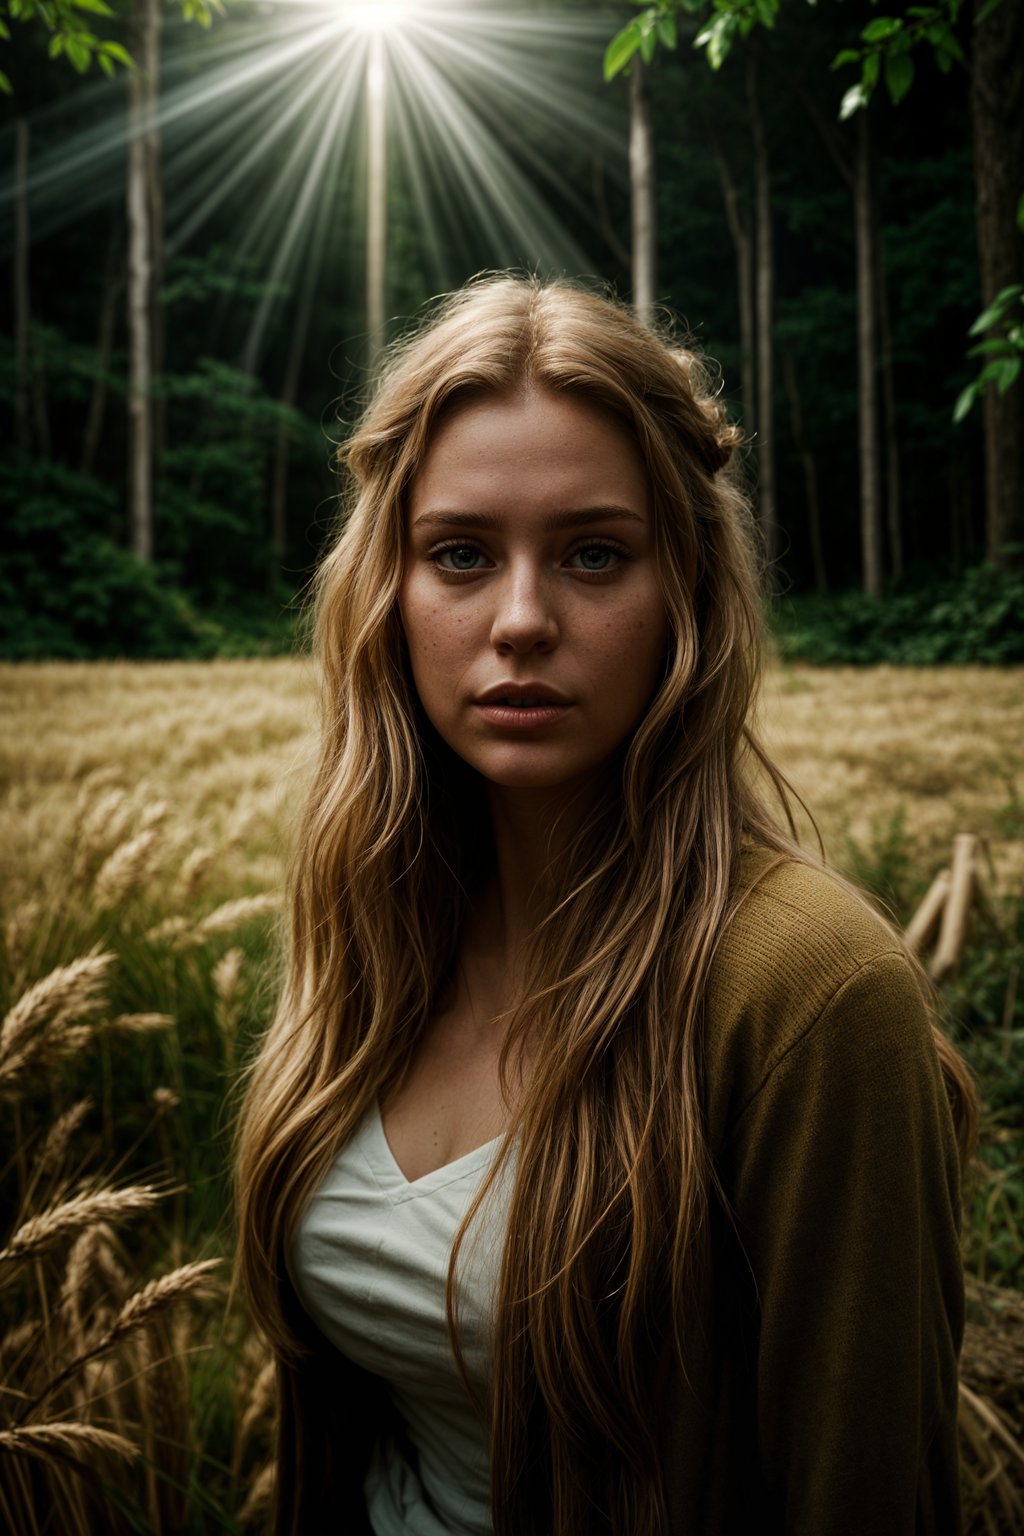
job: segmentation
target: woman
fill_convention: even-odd
[[[280,1011],[250,1077],[237,1168],[241,1275],[280,1364],[278,1533],[494,1533],[879,1536],[958,1531],[956,1368],[962,1325],[958,1174],[974,1128],[971,1085],[954,1051],[931,1024],[921,980],[892,931],[847,887],[802,856],[762,803],[760,785],[785,790],[749,726],[759,666],[760,624],[748,508],[727,467],[737,436],[708,395],[700,369],[614,305],[565,285],[498,277],[462,290],[395,356],[346,452],[356,491],[344,529],[319,574],[317,642],[323,677],[323,739],[293,863],[290,965]]]

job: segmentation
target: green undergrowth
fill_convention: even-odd
[[[979,565],[956,578],[936,579],[895,589],[881,598],[872,598],[860,591],[786,596],[778,600],[768,615],[776,647],[782,659],[818,665],[893,665],[984,664],[1007,665],[1024,661],[1024,572],[1004,570],[991,565]]]
[[[965,949],[956,972],[937,989],[938,1017],[971,1068],[982,1105],[981,1130],[976,1168],[966,1181],[967,1212],[966,1257],[968,1271],[980,1280],[1024,1291],[1024,977],[1024,891],[993,891],[990,918],[975,910],[970,918]],[[858,842],[848,836],[836,863],[877,901],[882,910],[901,928],[907,924],[937,870],[922,863],[901,810],[877,824],[871,836]],[[991,887],[982,856],[981,877]]]

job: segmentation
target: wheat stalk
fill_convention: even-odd
[[[92,1106],[91,1099],[83,1099],[75,1103],[58,1118],[50,1128],[39,1156],[36,1171],[38,1177],[42,1177],[61,1165],[70,1143]]]
[[[151,872],[154,863],[153,854],[159,839],[158,830],[152,826],[136,833],[112,851],[101,866],[95,880],[93,890],[96,901],[104,908],[115,907],[143,883]]]
[[[149,1283],[125,1301],[105,1332],[85,1350],[69,1361],[20,1412],[19,1419],[24,1420],[43,1402],[88,1364],[109,1353],[117,1344],[147,1325],[159,1314],[187,1294],[206,1289],[212,1270],[219,1267],[221,1260],[193,1261]]]
[[[236,993],[241,969],[244,959],[244,953],[238,946],[227,950],[213,970],[212,975],[215,990],[219,1001],[224,1008],[230,1007]]]
[[[134,806],[123,788],[111,787],[98,796],[91,806],[83,812],[79,822],[76,851],[73,863],[73,874],[80,876],[92,858],[114,844],[122,841],[132,817]]]
[[[89,1350],[91,1354],[107,1350],[124,1337],[149,1323],[156,1314],[163,1311],[185,1294],[205,1289],[213,1271],[221,1265],[217,1258],[190,1262],[148,1283],[126,1301],[117,1315],[107,1335]]]
[[[47,1452],[55,1449],[72,1450],[78,1449],[106,1451],[134,1459],[139,1450],[123,1436],[87,1423],[57,1420],[41,1424],[27,1425],[0,1431],[0,1449],[47,1458]]]
[[[128,1186],[121,1189],[102,1190],[78,1195],[53,1206],[30,1218],[16,1231],[6,1247],[0,1253],[0,1264],[13,1264],[46,1251],[67,1235],[105,1221],[114,1221],[152,1207],[163,1196],[154,1186]]]
[[[144,808],[139,818],[136,830],[140,833],[162,827],[167,820],[169,808],[166,801],[153,801]]]
[[[176,947],[186,942],[189,934],[189,922],[184,916],[174,915],[163,920],[147,931],[146,936],[148,941],[156,943],[167,943]]]
[[[269,1505],[273,1493],[275,1477],[275,1469],[273,1463],[267,1463],[261,1469],[255,1479],[239,1514],[239,1523],[244,1525],[249,1523]]]
[[[179,900],[189,900],[194,896],[201,885],[212,863],[214,856],[212,849],[202,846],[193,849],[184,859],[176,876],[173,889],[175,897]]]
[[[198,940],[231,931],[243,923],[259,917],[278,914],[282,898],[276,893],[267,892],[255,896],[239,898],[222,904],[205,917],[193,930],[194,937]]]
[[[255,1428],[262,1420],[270,1415],[274,1405],[276,1381],[276,1362],[271,1358],[261,1369],[253,1386],[249,1403],[239,1425],[234,1463],[236,1470],[241,1464],[247,1444]]]
[[[98,1267],[98,1256],[104,1237],[112,1231],[106,1223],[99,1223],[81,1232],[70,1248],[58,1301],[59,1312],[66,1321],[77,1348],[81,1346],[82,1328],[82,1306],[86,1290],[92,1271]]]
[[[4,1359],[13,1355],[19,1355],[35,1337],[42,1327],[42,1323],[36,1319],[28,1318],[10,1328],[0,1341],[0,1359]]]
[[[8,1011],[0,1028],[0,1063],[12,1056],[28,1037],[47,1023],[47,1034],[61,1033],[71,1020],[88,1017],[96,1013],[104,1002],[104,985],[115,956],[108,952],[84,956],[56,969],[29,987]]]
[[[147,1034],[161,1031],[174,1026],[175,1020],[171,1014],[155,1012],[141,1012],[121,1014],[112,1019],[106,1027],[113,1032],[132,1034]]]
[[[26,958],[29,943],[39,925],[43,910],[42,903],[36,898],[24,902],[14,910],[4,923],[3,938],[9,973],[15,984],[19,984]]]

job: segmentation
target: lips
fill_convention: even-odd
[[[480,705],[515,707],[522,708],[569,705],[572,701],[553,687],[539,683],[515,683],[510,682],[492,685],[475,700]]]

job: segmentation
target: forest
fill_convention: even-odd
[[[690,3],[602,9],[573,2],[401,9],[388,31],[338,23],[338,7],[300,3],[108,7],[103,0],[12,0],[5,44],[0,244],[7,270],[0,398],[8,423],[0,465],[4,510],[0,653],[10,658],[245,654],[289,650],[301,625],[301,594],[337,516],[337,450],[370,387],[379,350],[414,324],[431,297],[483,270],[513,266],[602,284],[675,327],[720,367],[723,396],[745,432],[744,469],[759,519],[782,653],[822,661],[1011,661],[1022,653],[1022,325],[1024,126],[1020,0],[913,7],[888,18],[868,4]]]
[[[760,532],[771,641],[756,729],[795,793],[793,835],[865,892],[927,975],[935,1022],[962,1055],[977,1088],[981,1126],[960,1191],[965,1317],[957,1387],[961,1507],[936,1513],[967,1536],[1018,1536],[1024,1528],[1024,225],[1024,0],[634,0],[0,0],[0,412],[0,1241],[0,1533],[53,1536],[245,1536],[271,1529],[279,1416],[275,1356],[238,1287],[233,1137],[247,1072],[273,1015],[285,964],[286,857],[317,754],[315,666],[308,647],[308,583],[344,511],[338,458],[386,354],[447,290],[499,268],[562,276],[614,294],[710,360],[726,407],[744,434],[738,461]]]

